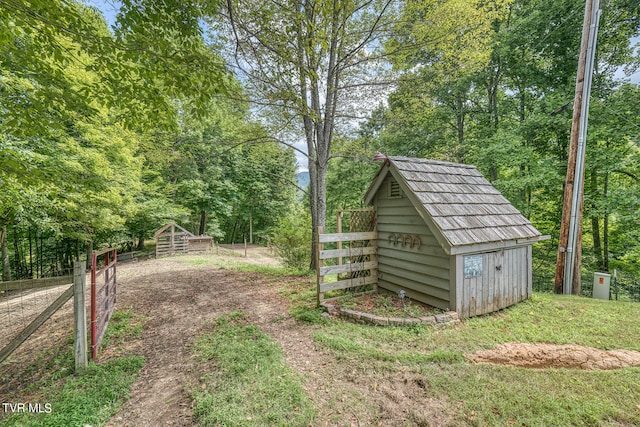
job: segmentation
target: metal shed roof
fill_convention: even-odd
[[[520,242],[524,241],[532,242],[546,238],[473,166],[426,159],[401,157],[388,157],[365,195],[366,204],[371,204],[373,197],[389,172],[394,176],[420,213],[427,213],[427,223],[432,223],[446,241],[445,251],[454,247],[512,241]]]

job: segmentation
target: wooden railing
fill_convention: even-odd
[[[346,289],[372,284],[374,291],[377,286],[377,247],[376,243],[377,231],[365,232],[324,234],[322,228],[318,228],[316,236],[317,247],[316,254],[318,305],[324,300],[324,292]],[[337,243],[340,249],[324,249],[326,243]],[[327,276],[337,275],[336,280],[327,280]],[[344,257],[349,259],[346,263],[342,262]],[[331,259],[336,259],[336,263],[329,263]],[[354,242],[360,242],[360,244],[354,246]],[[369,242],[363,246],[363,241]],[[348,273],[347,278],[343,276]]]

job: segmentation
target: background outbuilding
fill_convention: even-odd
[[[196,236],[179,225],[174,223],[169,223],[154,233],[154,237],[156,244],[156,257],[202,252],[206,252],[211,250],[213,246],[213,237],[204,235],[202,236]]]

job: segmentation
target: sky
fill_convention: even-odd
[[[640,70],[639,70],[627,78],[624,74],[624,72],[621,68],[616,71],[615,77],[618,79],[630,80],[631,82],[636,84],[640,84]],[[640,37],[631,38],[630,42],[632,45],[636,45],[636,53],[640,53]]]
[[[110,26],[114,24],[116,17],[118,11],[121,5],[120,1],[110,0],[84,0],[85,3],[91,6],[98,8],[103,14],[107,22]]]

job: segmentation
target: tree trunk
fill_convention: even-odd
[[[200,214],[200,219],[199,224],[198,235],[202,235],[206,234],[207,216],[207,212],[203,210]]]
[[[499,119],[497,98],[498,90],[498,85],[500,78],[500,67],[496,67],[495,74],[491,74],[488,80],[487,85],[488,108],[489,116],[489,123],[494,132],[498,130]]]
[[[456,122],[457,140],[458,146],[456,152],[457,161],[462,162],[464,161],[464,152],[463,145],[464,147],[465,116],[463,100],[463,96],[459,93],[456,97]]]
[[[604,271],[604,260],[602,250],[602,243],[600,231],[600,224],[598,216],[592,216],[591,221],[593,240],[593,252],[596,259],[596,268],[600,271]]]
[[[524,123],[526,119],[526,91],[522,79],[519,82],[519,119],[520,123]],[[532,193],[531,186],[527,185],[522,191],[522,198],[526,207],[525,218],[530,219],[532,209],[531,205]],[[529,165],[521,165],[520,171],[522,176],[524,177],[528,176]],[[527,148],[528,144],[528,139],[524,137],[522,144],[523,148]],[[524,61],[524,50],[521,55]]]
[[[140,236],[139,238],[138,236],[138,242],[136,248],[136,250],[140,250],[138,251],[144,250],[145,246],[145,241],[144,236]]]
[[[22,275],[22,263],[20,249],[18,243],[18,236],[15,225],[13,231],[14,258],[15,264],[14,273],[17,280],[24,278]]]
[[[33,254],[32,235],[32,231],[30,226],[27,233],[28,242],[29,246],[29,251],[28,272],[28,277],[33,279],[34,278],[33,273]]]
[[[313,191],[310,191],[310,198],[312,221],[312,235],[311,260],[310,268],[315,271],[316,265],[316,255],[317,250],[316,239],[316,230],[320,227],[324,229],[326,224],[326,179],[327,167],[316,163],[313,168],[314,170],[315,179],[312,178],[310,187],[313,187]]]
[[[2,281],[11,281],[11,269],[8,250],[7,228],[4,224],[0,230],[0,242],[2,261]]]
[[[317,248],[316,235],[316,231],[319,226],[318,216],[317,189],[318,178],[317,173],[317,163],[309,158],[309,175],[310,179],[309,188],[309,202],[312,225],[312,235],[310,253],[311,253],[310,266],[311,271],[316,269],[316,252]],[[313,149],[313,143],[307,143],[311,150]]]
[[[37,252],[39,269],[39,277],[44,277],[44,256],[43,237],[42,232],[38,235],[38,240],[39,244],[37,246],[38,248]]]
[[[93,241],[91,240],[87,242],[86,249],[86,264],[90,269],[92,265],[93,255]]]

